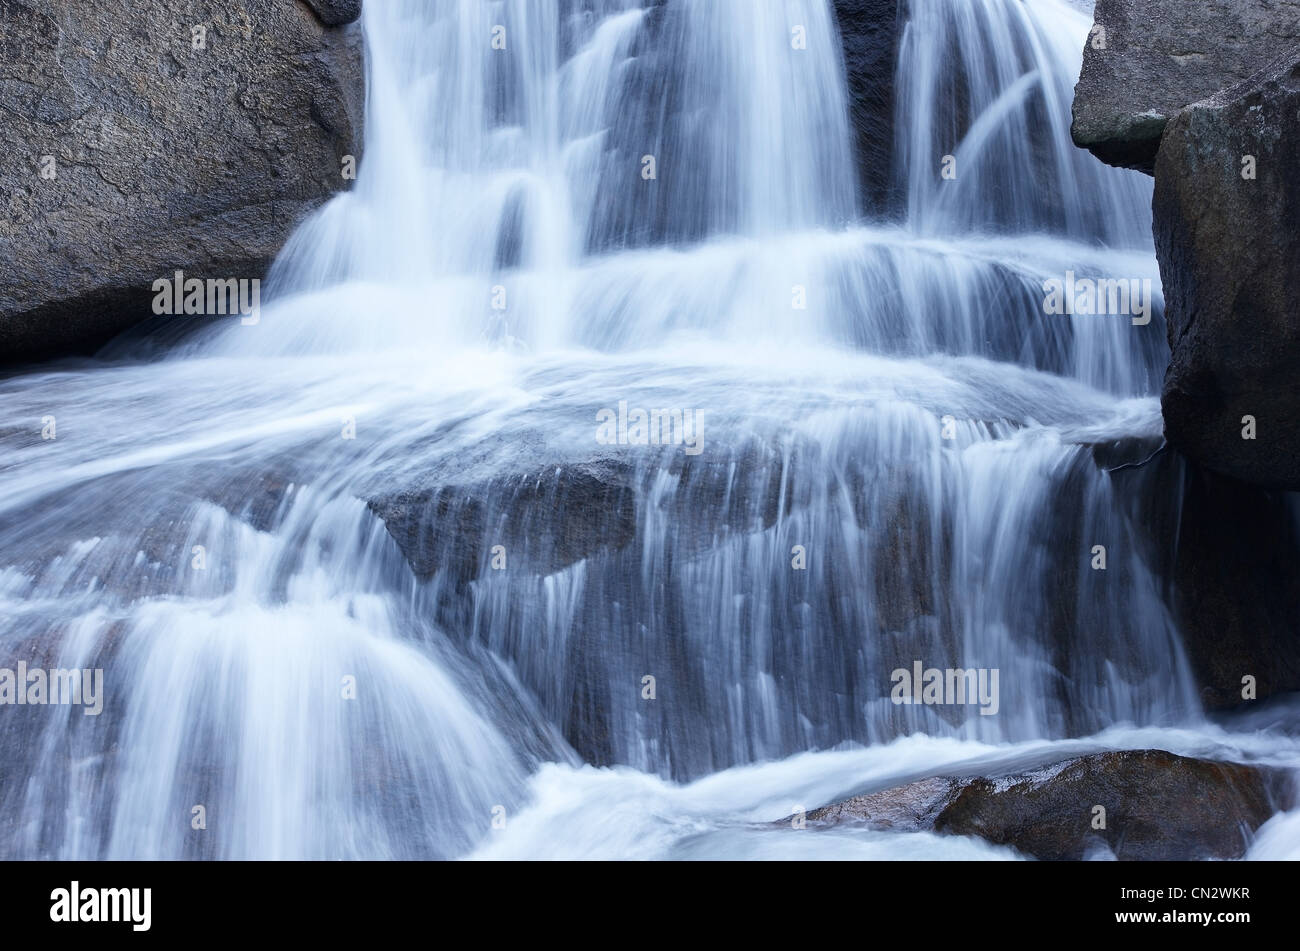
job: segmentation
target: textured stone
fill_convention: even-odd
[[[328,26],[339,26],[351,23],[359,19],[362,11],[362,0],[306,0],[324,25]]]
[[[360,28],[326,29],[305,3],[282,0],[104,0],[91,4],[65,0],[0,0],[0,123],[8,159],[0,168],[0,252],[6,262],[6,279],[0,287],[0,365],[92,351],[119,332],[152,315],[152,282],[182,269],[190,278],[261,278],[292,229],[321,202],[343,187],[341,157],[359,152],[364,86]]]
[[[1295,158],[1300,154],[1300,47],[1257,77],[1184,110],[1168,125],[1158,158],[1154,204],[1155,235],[1167,306],[1166,316],[1171,357],[1162,397],[1167,439],[1189,457],[1215,472],[1266,488],[1300,490],[1300,320],[1296,313],[1300,275],[1300,181]],[[1255,439],[1242,436],[1253,417]]]
[[[1250,766],[1189,758],[1158,750],[1099,752],[1007,776],[968,778],[933,777],[810,811],[807,818],[814,827],[854,822],[892,831],[923,831],[976,836],[1044,860],[1076,860],[1106,853],[1122,860],[1179,860],[1241,857],[1249,844],[1250,834],[1273,815],[1275,794],[1285,791],[1274,772]],[[1094,806],[1106,809],[1106,828],[1093,829]]]
[[[1103,49],[1101,35],[1095,34],[1085,49],[1083,65],[1074,100],[1072,133],[1075,142],[1110,164],[1152,172],[1161,137],[1168,121],[1185,107],[1249,77],[1300,40],[1300,0],[1096,0],[1095,24],[1105,29]]]

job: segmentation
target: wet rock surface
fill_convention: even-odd
[[[1095,753],[1012,775],[991,777],[933,777],[834,804],[807,813],[810,828],[852,822],[892,831],[932,831],[945,834],[973,835],[1042,860],[1072,860],[1111,855],[1122,860],[1232,859],[1244,854],[1252,833],[1272,815],[1277,797],[1289,795],[1283,781],[1272,771],[1251,766],[1189,758],[1158,750]],[[1097,806],[1105,808],[1105,826],[1099,829]]]
[[[383,522],[417,577],[426,578],[445,568],[460,583],[472,580],[490,565],[495,545],[503,546],[506,561],[533,573],[550,574],[603,549],[618,549],[629,543],[636,529],[635,501],[628,470],[616,466],[591,464],[502,477],[487,485],[402,490],[372,498],[367,505]]]

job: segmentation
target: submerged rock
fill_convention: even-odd
[[[359,153],[364,87],[360,30],[328,30],[306,4],[279,0],[237,0],[219,5],[199,0],[83,3],[0,1],[0,131],[13,160],[0,167],[0,250],[10,267],[0,294],[0,365],[93,351],[118,333],[152,316],[153,282],[177,272],[203,280],[260,279],[295,226],[330,195],[343,189],[342,158]],[[322,2],[318,7],[338,10],[356,4]]]
[[[945,834],[973,835],[1042,860],[1075,860],[1110,854],[1122,860],[1236,859],[1245,853],[1252,833],[1274,813],[1274,795],[1283,791],[1275,772],[1252,766],[1189,758],[1158,750],[1093,753],[1013,775],[970,778],[933,777],[813,810],[806,817],[815,827],[855,822],[893,831],[932,831]],[[1104,807],[1104,828],[1099,828],[1097,806]]]
[[[1166,124],[1181,110],[1253,75],[1272,58],[1285,52],[1300,36],[1300,0],[1197,0],[1096,0],[1094,33],[1085,49],[1083,66],[1074,100],[1072,134],[1075,142],[1110,164],[1152,173]]]
[[[494,546],[501,545],[506,564],[533,574],[550,574],[604,549],[624,547],[633,537],[636,526],[635,496],[626,469],[615,465],[586,465],[550,468],[542,472],[503,476],[482,484],[401,490],[376,496],[368,501],[369,508],[381,519],[418,578],[425,578],[447,570],[458,584],[472,581],[491,565]]]
[[[460,477],[380,490],[370,494],[367,507],[383,521],[416,576],[425,580],[445,568],[460,582],[472,580],[490,566],[493,545],[505,546],[508,566],[528,574],[551,574],[599,552],[623,549],[638,533],[638,498],[670,527],[674,547],[681,556],[694,556],[713,549],[725,536],[757,532],[772,526],[780,514],[809,500],[797,496],[788,478],[792,462],[773,447],[754,440],[717,459],[671,452],[652,455],[635,464],[618,458],[593,458],[578,462],[563,462],[470,480]]]

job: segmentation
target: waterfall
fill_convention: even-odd
[[[1106,167],[1072,144],[1069,133],[1071,100],[1093,18],[1060,0],[1040,2],[1017,0],[908,0],[911,16],[902,34],[896,89],[897,104],[896,145],[911,224],[921,232],[942,235],[971,232],[1046,233],[1111,247],[1151,250],[1151,186],[1148,177]],[[957,189],[933,173],[935,156],[950,153],[964,186]]]
[[[1163,332],[1146,183],[1069,145],[1069,97],[1089,19],[1062,0],[913,0],[900,47],[895,148],[907,205],[902,224],[864,220],[857,211],[845,74],[830,0],[387,0],[366,4],[367,134],[358,180],[301,227],[274,265],[260,322],[203,327],[153,364],[120,347],[91,369],[57,369],[0,384],[15,418],[58,417],[59,439],[14,444],[0,490],[0,641],[14,660],[106,671],[103,716],[27,706],[0,739],[11,772],[0,789],[4,857],[395,858],[553,854],[770,854],[737,823],[774,819],[864,780],[1103,735],[1122,747],[1169,728],[1190,749],[1202,715],[1148,537],[1097,449],[1147,453],[1159,443]],[[1044,313],[1044,283],[1070,273],[1154,281],[1155,319]],[[892,703],[891,672],[911,665],[1000,671],[999,711]],[[921,854],[984,856],[992,847],[925,841]],[[628,420],[654,411],[658,440]],[[956,158],[957,181],[939,177],[944,154]],[[711,831],[686,845],[692,822]]]

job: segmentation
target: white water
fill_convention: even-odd
[[[936,771],[1006,768],[1085,750],[1150,746],[1295,766],[1296,741],[1275,725],[1232,732],[1205,722],[1133,508],[1085,447],[1160,434],[1161,321],[1044,316],[1042,282],[1066,272],[1157,279],[1143,178],[1103,167],[1068,144],[1068,99],[1089,20],[1058,0],[918,0],[899,64],[899,153],[908,176],[905,226],[857,221],[845,92],[833,15],[826,0],[675,0],[647,10],[634,0],[387,0],[366,6],[369,77],[366,150],[359,180],[299,230],[272,272],[272,301],[255,327],[226,322],[185,338],[164,361],[137,362],[126,343],[95,364],[0,380],[7,419],[0,482],[0,641],[11,661],[106,669],[106,714],[27,707],[0,741],[10,767],[0,791],[7,857],[1007,857],[974,840],[854,831],[795,836],[764,825],[793,811]],[[912,663],[1001,669],[999,715],[890,704],[890,671]],[[596,412],[628,404],[703,410],[702,453],[598,443]],[[417,576],[370,503],[405,506],[427,563]],[[1273,856],[1296,848],[1295,818],[1280,815],[1256,848]],[[953,151],[961,189],[938,182],[938,157]],[[591,501],[591,486],[614,485],[628,506]],[[1093,543],[1111,550],[1108,572],[1088,570]],[[790,49],[790,24],[806,27],[808,50]],[[488,567],[496,543],[507,544],[508,570]],[[56,441],[34,437],[48,415],[59,421]],[[490,49],[493,25],[507,26],[507,51]],[[193,805],[206,806],[208,829],[189,828]],[[809,551],[807,571],[790,569],[794,545]],[[658,699],[641,699],[643,675],[657,677]],[[642,156],[656,156],[658,178],[642,179]],[[954,105],[954,70],[971,100]]]

